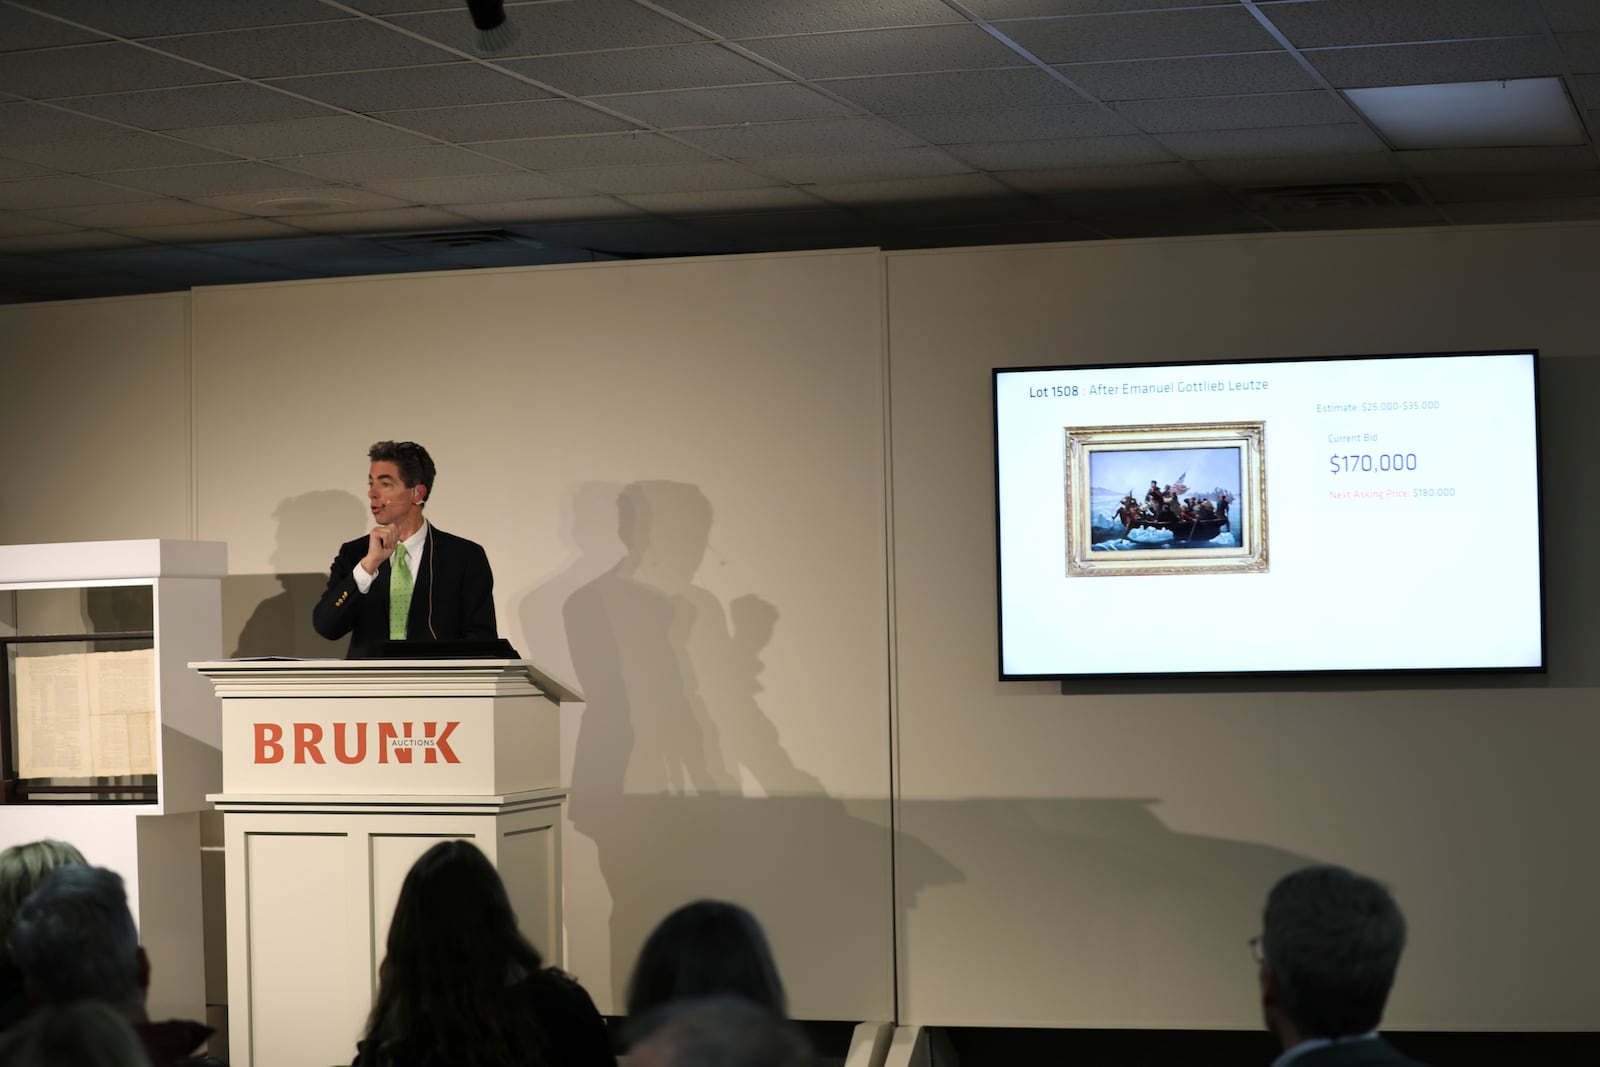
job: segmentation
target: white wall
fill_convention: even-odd
[[[365,533],[366,447],[385,437],[423,441],[440,467],[427,514],[440,527],[483,542],[494,566],[500,630],[528,657],[583,689],[590,702],[564,711],[564,778],[573,789],[565,853],[568,965],[606,1010],[621,1010],[622,987],[643,936],[671,908],[700,896],[728,897],[751,906],[769,927],[799,1015],[885,1018],[891,1010],[884,461],[881,260],[872,251],[449,274],[207,289],[194,293],[199,536],[228,541],[234,574],[267,579],[253,598],[250,641],[296,642],[339,542]],[[618,537],[624,500],[631,518],[632,553]]]
[[[899,1013],[903,1022],[1256,1028],[1248,939],[1273,878],[1307,860],[1342,861],[1391,881],[1414,924],[1390,1023],[1451,1029],[1592,1027],[1600,932],[1589,911],[1599,880],[1600,785],[1590,770],[1600,669],[1591,411],[1600,386],[1596,227],[1514,228],[1175,240],[877,255],[869,252],[636,263],[209,289],[187,296],[0,309],[0,361],[15,417],[0,426],[0,541],[199,535],[230,543],[223,651],[342,652],[310,636],[306,619],[337,543],[363,532],[364,448],[382,436],[423,440],[441,465],[433,520],[485,543],[495,564],[502,628],[527,655],[584,686],[591,703],[566,710],[564,765],[575,790],[567,843],[568,966],[612,1010],[637,941],[668,907],[703,892],[743,900],[769,923],[799,1015],[861,1019]],[[1184,685],[996,683],[989,368],[1004,365],[1420,351],[1523,346],[1543,349],[1551,673],[1547,677],[1461,681],[1228,683],[1197,711]],[[897,830],[891,880],[887,766],[897,759]],[[622,500],[633,518],[631,556],[617,535]]]
[[[1589,903],[1600,890],[1600,780],[1587,768],[1600,737],[1594,563],[1586,544],[1594,527],[1592,405],[1600,380],[1600,325],[1589,309],[1600,278],[1600,229],[1572,227],[1218,238],[907,253],[888,255],[900,832],[917,846],[899,852],[901,1013],[903,1021],[1019,1025],[1255,1027],[1259,1023],[1246,939],[1258,931],[1261,899],[1276,876],[1308,861],[1341,862],[1388,880],[1412,918],[1412,941],[1389,1012],[1390,1026],[1455,1029],[1593,1027],[1592,990],[1600,979],[1600,930]],[[1413,682],[997,683],[989,369],[998,366],[1443,351],[1520,346],[1543,349],[1551,673],[1547,676]],[[1528,516],[1485,515],[1483,566],[1527,534]],[[1346,613],[1359,640],[1361,609],[1333,591],[1305,610]]]

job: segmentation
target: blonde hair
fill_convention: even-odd
[[[87,861],[71,843],[50,839],[44,840],[13,846],[0,852],[0,961],[10,961],[9,940],[18,910],[47,873],[59,867],[72,865],[87,866]]]

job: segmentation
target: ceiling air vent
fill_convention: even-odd
[[[1408,183],[1401,181],[1382,181],[1245,188],[1241,191],[1251,209],[1265,214],[1294,213],[1417,205],[1424,202],[1420,194]]]
[[[543,243],[503,229],[474,229],[467,230],[437,231],[373,235],[370,240],[385,247],[415,255],[437,254],[463,251],[498,245],[537,249],[544,247]]]

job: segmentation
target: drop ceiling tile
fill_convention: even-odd
[[[1254,158],[1277,156],[1301,156],[1370,153],[1383,150],[1384,145],[1367,127],[1359,123],[1333,125],[1213,131],[1198,133],[1172,133],[1160,135],[1157,139],[1182,159]]]
[[[1439,174],[1418,180],[1437,203],[1457,203],[1471,201],[1495,201],[1587,198],[1600,196],[1600,169],[1551,174],[1537,173]]]
[[[1600,31],[1600,7],[1591,0],[1538,0],[1552,31],[1559,33],[1581,31]]]
[[[31,12],[9,7],[0,7],[0,54],[11,52],[104,41],[104,36],[90,30],[83,30]]]
[[[11,211],[0,211],[0,237],[19,237],[74,232],[79,228],[50,219]]]
[[[894,116],[894,124],[934,144],[953,144],[1000,140],[1007,141],[1041,140],[1126,134],[1133,130],[1125,119],[1097,105],[1082,104],[1065,106],[1024,108],[1004,108]]]
[[[1116,216],[1096,216],[1081,218],[1081,222],[1111,239],[1128,239],[1183,236],[1202,236],[1270,232],[1272,228],[1269,223],[1244,211],[1237,211],[1228,215],[1192,215],[1186,212],[1166,213],[1135,212]]]
[[[660,91],[782,81],[781,76],[727,48],[711,42],[617,51],[592,52],[499,61],[500,65],[574,96],[588,96],[608,93]]]
[[[305,214],[341,214],[412,206],[401,201],[352,186],[337,186],[324,184],[271,190],[266,193],[249,192],[194,198],[195,202],[251,216],[279,218],[293,225]],[[307,212],[307,204],[326,204],[330,207]]]
[[[550,170],[677,162],[705,161],[706,153],[660,134],[631,132],[580,137],[544,138],[482,143],[473,146],[475,150],[531,170]]]
[[[820,205],[817,199],[798,189],[783,187],[630,195],[620,199],[636,208],[662,215],[729,213],[811,208]]]
[[[33,213],[39,217],[50,218],[65,224],[91,228],[118,229],[135,226],[161,226],[238,219],[236,213],[181,200],[169,199],[156,199],[132,203],[85,206],[70,206],[38,209]]]
[[[883,74],[1014,67],[1023,62],[1016,54],[975,25],[959,25],[860,31],[793,37],[757,38],[741,42],[744,47],[806,78],[856,77]]]
[[[239,155],[257,159],[337,151],[410,146],[428,143],[426,138],[381,122],[353,116],[328,116],[270,122],[174,129],[167,131],[169,136]]]
[[[1047,170],[1081,166],[1109,166],[1170,161],[1171,155],[1161,145],[1143,136],[1114,136],[1108,137],[1083,138],[1067,141],[1030,141],[982,143],[953,146],[948,150],[978,167],[990,171]]]
[[[972,173],[954,175],[860,182],[821,182],[805,187],[808,192],[832,202],[843,204],[870,204],[937,200],[947,202],[953,200],[974,199],[1012,195],[1006,187],[989,175]]]
[[[700,34],[626,0],[552,0],[546,3],[507,6],[507,19],[517,30],[518,38],[503,50],[505,56],[524,56],[691,42],[702,39]],[[465,13],[456,9],[416,15],[395,15],[388,21],[465,52],[472,50],[473,25]]]
[[[97,251],[148,244],[132,236],[115,234],[100,230],[76,230],[70,232],[24,237],[0,238],[0,253],[27,254],[68,253],[86,251]]]
[[[752,250],[783,250],[797,248],[822,248],[857,247],[871,243],[877,227],[858,215],[821,204],[802,210],[701,215],[690,220],[698,230],[739,241]]]
[[[400,261],[416,258],[409,253],[365,237],[344,237],[315,234],[274,223],[266,223],[275,227],[277,231],[259,239],[244,237],[218,243],[214,251],[248,261],[275,264],[289,268],[302,269],[312,264],[318,273],[337,275],[345,272],[348,264],[358,260],[369,264],[379,260]],[[374,267],[372,273],[378,273],[382,267]]]
[[[345,152],[299,157],[283,162],[301,172],[336,181],[361,182],[407,179],[443,178],[456,176],[502,174],[514,170],[508,163],[451,146],[432,145],[416,147]]]
[[[1215,6],[1219,0],[966,0],[966,6],[981,18],[992,20],[1112,13],[1193,7]]]
[[[238,124],[331,115],[329,110],[317,104],[259,86],[240,82],[81,98],[70,101],[74,111],[152,131],[194,127],[215,124],[219,118]]]
[[[1453,221],[1459,225],[1541,222],[1568,222],[1581,219],[1600,219],[1600,197],[1559,200],[1517,201],[1496,203],[1492,202],[1450,205],[1447,210]]]
[[[275,87],[338,107],[362,113],[540,99],[551,95],[514,77],[474,63],[466,62],[445,65],[289,78],[270,82]]]
[[[104,43],[8,54],[0,69],[0,90],[24,97],[50,99],[227,81],[227,76],[119,42]]]
[[[623,203],[615,197],[552,197],[539,200],[511,200],[505,203],[452,203],[450,210],[479,222],[493,222],[498,226],[515,228],[551,219],[597,219],[622,218],[640,213],[638,209]]]
[[[1571,70],[1588,73],[1600,72],[1600,32],[1575,32],[1563,35],[1560,39],[1560,48]]]
[[[870,3],[842,3],[837,0],[788,0],[782,3],[752,3],[747,0],[665,0],[663,6],[718,35],[731,38],[945,24],[961,21],[960,16],[939,0],[874,0]]]
[[[183,287],[156,280],[94,271],[85,268],[77,271],[67,271],[50,276],[42,276],[37,269],[29,269],[23,277],[8,276],[0,278],[0,285],[25,292],[29,301],[79,298],[89,293],[96,297],[135,295],[173,291]],[[34,259],[30,262],[49,265],[49,261]]]
[[[419,181],[369,182],[367,187],[382,194],[427,205],[452,205],[466,203],[501,202],[549,197],[571,197],[578,191],[542,176],[520,173],[498,175],[440,178]]]
[[[459,57],[382,25],[359,18],[174,37],[156,42],[164,51],[247,78],[266,78],[444,63]]]
[[[949,201],[908,198],[882,201],[865,206],[861,210],[869,217],[899,226],[945,226],[957,222],[963,225],[971,226],[1029,222],[1051,217],[1049,206],[1039,199],[1013,194],[979,199],[971,198]]]
[[[1514,36],[1541,33],[1539,21],[1528,5],[1497,0],[1452,0],[1448,3],[1395,3],[1391,0],[1321,0],[1315,3],[1266,2],[1259,4],[1260,10],[1298,49]]]
[[[1357,114],[1340,96],[1327,91],[1314,91],[1245,96],[1160,100],[1128,101],[1115,105],[1117,112],[1135,127],[1150,133],[1188,133],[1268,127],[1321,125],[1357,121]]]
[[[24,101],[0,103],[0,147],[7,145],[118,136],[128,132],[125,128],[50,106]]]
[[[0,183],[0,209],[25,210],[63,206],[129,202],[152,199],[152,194],[144,190],[126,188],[80,176],[65,176],[34,179],[24,179]]]
[[[70,20],[94,26],[116,35],[135,38],[172,34],[203,33],[208,31],[326,20],[340,13],[315,0],[250,0],[246,3],[211,0],[162,0],[158,3],[112,2],[105,0],[47,0],[48,11]]]
[[[1444,212],[1427,204],[1355,206],[1321,209],[1302,212],[1275,212],[1263,215],[1274,226],[1285,231],[1331,230],[1348,230],[1368,228],[1416,227],[1442,225],[1448,220]]]
[[[1579,106],[1587,109],[1600,108],[1600,74],[1592,75],[1575,75],[1569,81]],[[1592,123],[1595,117],[1591,113],[1590,118]]]
[[[1031,66],[1008,69],[826,80],[819,86],[879,114],[963,111],[1015,107],[1037,107],[1083,103],[1084,98],[1043,71]]]
[[[646,124],[662,128],[722,125],[739,122],[829,117],[848,113],[848,108],[807,87],[794,84],[767,85],[597,97],[597,102]]]
[[[8,156],[69,173],[76,173],[154,167],[226,160],[230,157],[222,153],[147,133],[128,133],[120,136],[82,140],[11,146],[3,150]]]
[[[1338,184],[1344,183],[1394,180],[1402,175],[1393,158],[1396,153],[1382,152],[1328,157],[1233,159],[1200,160],[1190,164],[1195,171],[1213,181],[1229,187]]]
[[[598,196],[586,196],[519,201],[495,204],[468,204],[452,205],[452,210],[470,219],[512,227],[544,220],[593,219],[639,215],[639,210],[612,197]]]
[[[730,163],[711,162],[555,170],[546,173],[555,180],[595,192],[623,195],[641,193],[687,192],[714,189],[760,188],[778,183],[753,171]]]
[[[1034,193],[1086,190],[1132,190],[1204,184],[1204,180],[1196,174],[1194,168],[1179,162],[1080,167],[1067,170],[1023,171],[996,171],[996,178],[1019,190]]]
[[[1037,58],[1052,64],[1277,50],[1279,44],[1242,6],[1231,6],[1031,20],[1007,23],[999,28]]]
[[[1332,85],[1341,88],[1494,80],[1560,75],[1563,61],[1543,38],[1527,37],[1492,41],[1452,42],[1306,51],[1305,56]]]
[[[921,143],[917,138],[874,118],[838,118],[786,122],[743,124],[736,126],[684,131],[678,136],[711,152],[732,158],[741,159],[821,153],[836,154],[886,150],[914,147]]]
[[[130,171],[120,171],[106,177],[121,184],[163,195],[186,197],[213,196],[229,193],[245,193],[288,188],[310,184],[312,179],[268,164],[253,162],[238,162],[183,166]]]
[[[1528,147],[1465,149],[1421,150],[1394,153],[1398,166],[1406,173],[1417,175],[1487,173],[1515,173],[1537,170],[1549,173],[1564,171],[1590,171],[1596,166],[1595,151],[1587,146],[1568,147]]]
[[[295,216],[292,224],[308,231],[328,234],[395,233],[466,228],[466,220],[452,212],[437,208],[421,207],[407,207],[376,211]]]
[[[749,164],[752,168],[788,182],[801,183],[836,183],[876,181],[968,173],[975,168],[945,152],[934,148],[907,148],[896,150],[837,156],[828,153],[763,159]]]
[[[507,103],[380,112],[373,117],[439,139],[460,143],[608,132],[630,129],[627,122],[597,109],[567,100],[533,100]]]
[[[273,220],[231,217],[220,221],[154,226],[114,226],[117,232],[159,244],[208,245],[221,243],[290,238],[300,235],[303,232]],[[227,254],[229,249],[216,249]]]
[[[54,173],[52,169],[19,160],[0,157],[0,181],[4,181],[27,178],[36,178],[48,176]]]
[[[1242,95],[1320,89],[1320,85],[1286,53],[1258,53],[1250,54],[1072,65],[1061,67],[1062,73],[1097,99],[1108,101]]]

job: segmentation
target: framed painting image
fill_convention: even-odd
[[[1066,427],[1064,505],[1068,576],[1248,573],[1268,570],[1265,422]]]

